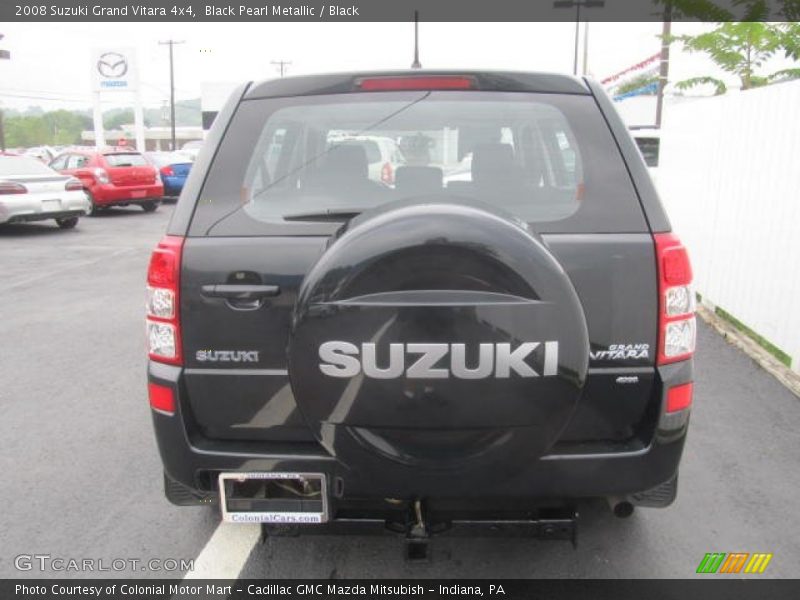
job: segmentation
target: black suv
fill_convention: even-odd
[[[605,93],[594,81],[540,73],[411,71],[295,77],[240,86],[217,117],[176,207],[168,232],[153,254],[148,275],[149,396],[169,501],[183,505],[219,502],[226,521],[310,525],[371,523],[420,536],[462,523],[511,523],[537,531],[578,498],[605,497],[621,517],[638,505],[665,506],[673,502],[691,405],[695,320],[688,254],[671,230],[641,155]],[[371,171],[366,149],[371,141],[398,148],[392,165]]]

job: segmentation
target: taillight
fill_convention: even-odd
[[[168,166],[165,166],[160,169],[160,173],[164,176],[168,176],[169,177],[174,176],[174,172],[171,165],[166,165]]]
[[[392,91],[415,90],[461,90],[476,89],[477,87],[474,77],[466,76],[442,76],[431,75],[427,76],[388,76],[361,78],[356,81],[356,86],[365,91]]]
[[[696,340],[695,299],[691,285],[692,279],[692,271],[687,252],[677,236],[671,233],[663,233],[654,235],[656,250],[659,285],[659,335],[657,364],[661,365],[687,359],[694,353]]]
[[[175,413],[175,401],[173,388],[150,382],[148,385],[148,393],[150,406],[155,410],[161,412],[171,415]]]
[[[394,176],[393,169],[391,164],[387,162],[382,166],[381,173],[381,179],[383,183],[390,185],[394,183]]]
[[[107,172],[103,169],[98,167],[99,168],[94,168],[92,172],[95,178],[99,183],[104,184],[108,184],[110,180]]]
[[[5,181],[0,181],[0,195],[13,194],[24,194],[28,192],[27,188],[23,185],[15,182]]]
[[[73,178],[67,181],[64,188],[68,191],[83,191],[83,185],[81,181]]]
[[[179,279],[183,237],[165,236],[158,244],[151,256],[147,277],[147,300],[146,305],[148,350],[149,356],[152,360],[180,365],[182,361],[180,338],[179,305]]]

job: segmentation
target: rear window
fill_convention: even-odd
[[[592,96],[479,92],[392,92],[243,101],[237,110],[208,174],[191,228],[192,235],[327,234],[339,224],[330,222],[336,213],[357,214],[382,204],[423,197],[427,200],[456,199],[493,205],[545,231],[644,231],[645,226],[640,207],[621,156]]]
[[[143,155],[136,153],[114,153],[112,154],[104,154],[105,162],[111,167],[149,166]]]

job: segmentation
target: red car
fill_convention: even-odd
[[[93,149],[65,151],[50,163],[50,167],[62,173],[72,175],[81,181],[92,204],[92,212],[113,206],[140,205],[145,212],[154,212],[160,203],[163,195],[163,186],[156,170],[145,158],[142,154],[130,149],[109,149],[99,152]]]

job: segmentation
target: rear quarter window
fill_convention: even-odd
[[[536,230],[544,232],[647,232],[639,202],[617,145],[592,95],[479,92],[392,92],[245,100],[238,106],[207,175],[190,228],[190,235],[330,235],[341,223],[315,216],[337,211],[358,213],[383,204],[424,196],[427,201],[461,199],[495,206],[529,223]],[[397,147],[396,160],[389,170],[372,168],[381,143]]]

